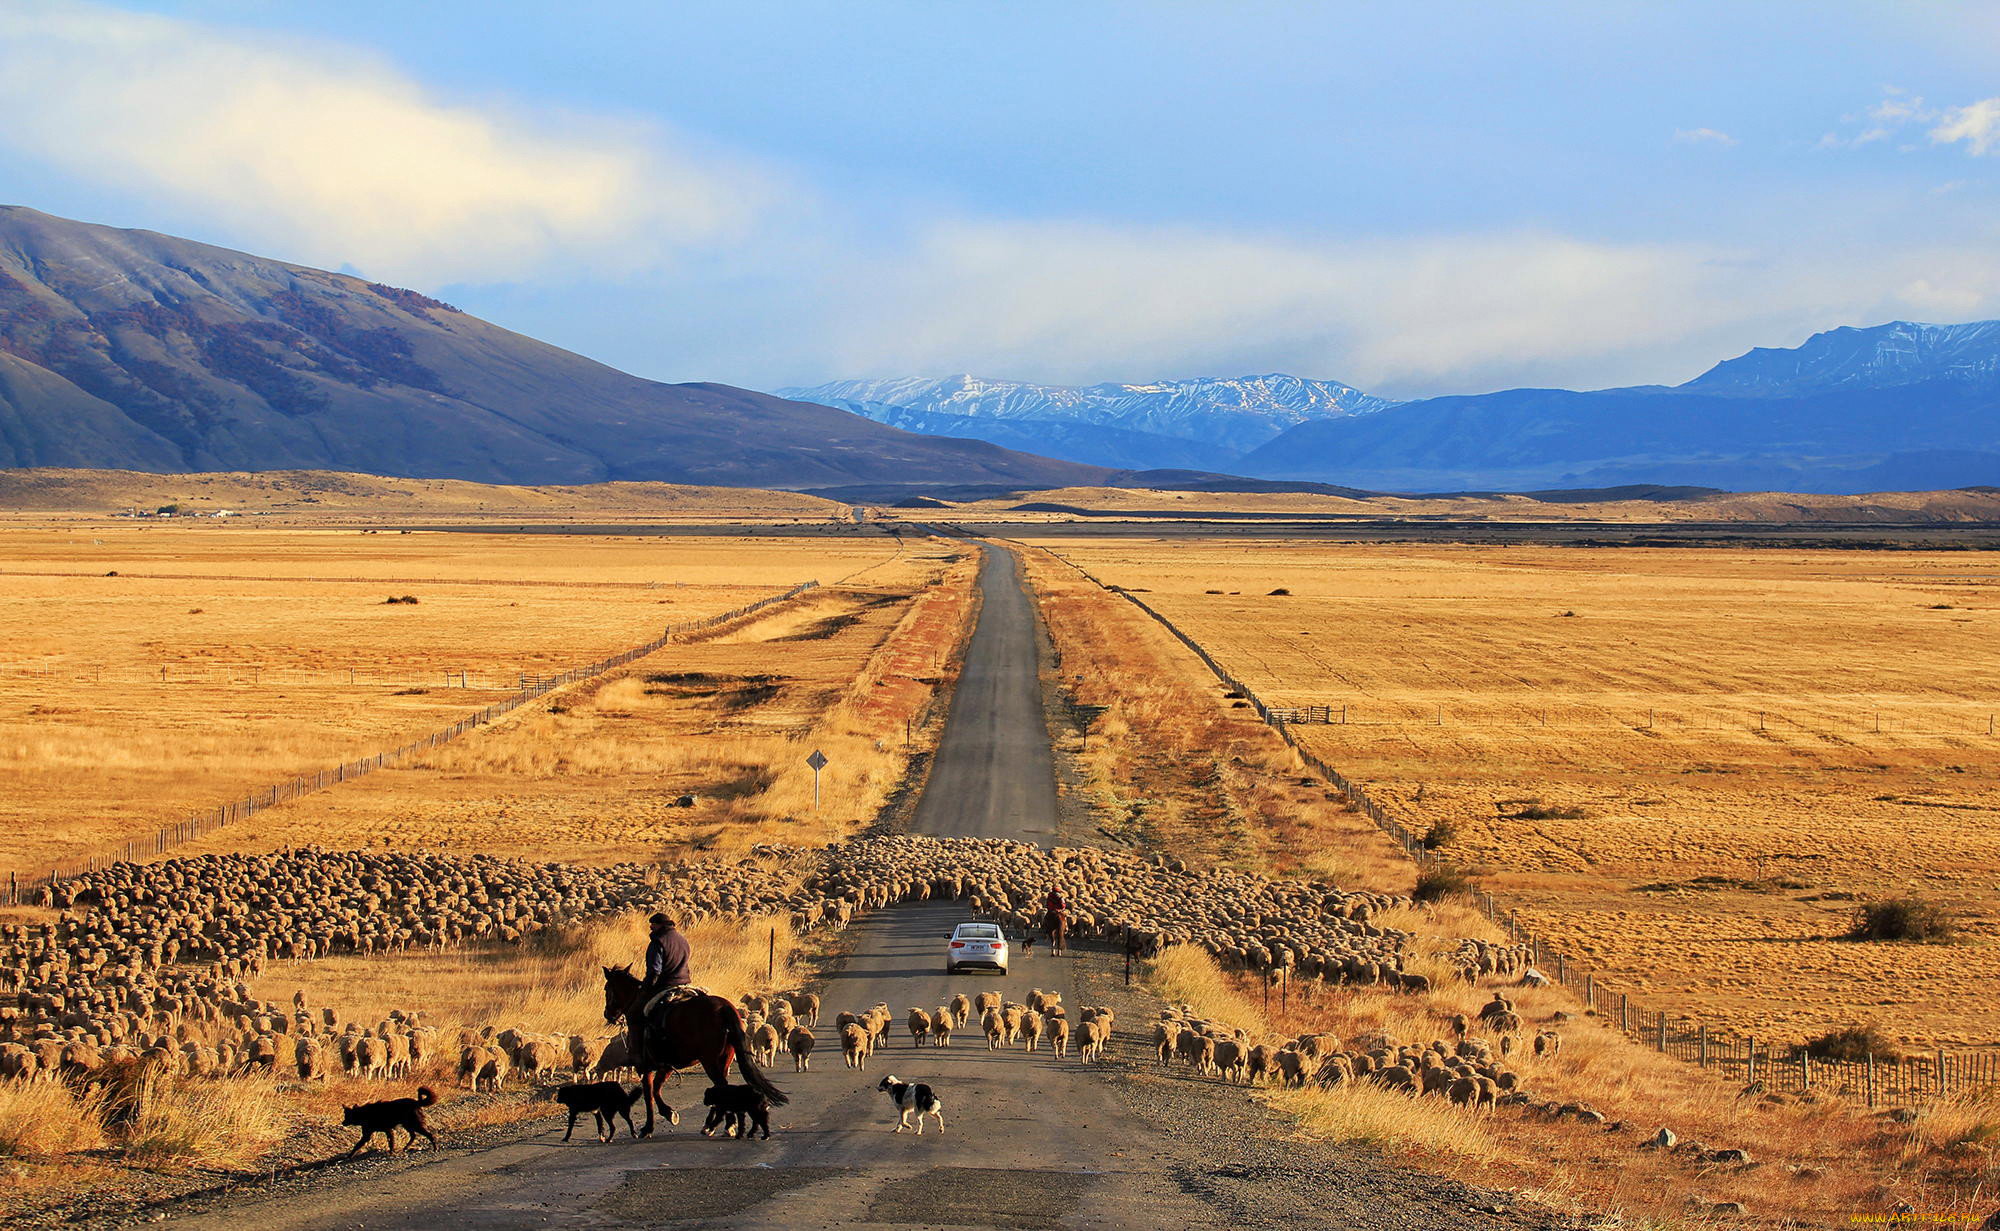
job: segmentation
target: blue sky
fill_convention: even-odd
[[[959,372],[1066,383],[1285,370],[1403,396],[1531,384],[1584,386],[1685,380],[1719,358],[1840,324],[2000,316],[1994,173],[2000,160],[2000,8],[1923,3],[1397,4],[579,3],[575,5],[345,0],[335,6],[236,0],[112,4],[0,2],[0,198],[73,217],[160,230],[419,287],[502,323],[651,377],[773,386],[841,377]]]

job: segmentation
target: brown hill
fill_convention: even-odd
[[[161,474],[133,471],[33,468],[0,471],[0,513],[83,513],[150,512],[172,505],[189,514],[283,514],[292,516],[387,517],[429,516],[452,520],[488,517],[551,519],[604,516],[649,520],[763,519],[848,520],[848,505],[796,492],[644,482],[530,486],[484,484],[454,479],[416,479],[322,471],[286,471]]]
[[[311,469],[538,484],[633,480],[798,488],[860,481],[1017,483],[1042,487],[1095,481],[1107,472],[976,442],[907,433],[828,407],[712,384],[673,385],[645,380],[480,320],[415,292],[153,233],[78,223],[20,207],[0,207],[0,467],[63,466],[170,472]]]

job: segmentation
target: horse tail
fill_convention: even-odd
[[[746,1084],[757,1091],[773,1106],[783,1106],[789,1102],[789,1097],[772,1082],[753,1058],[752,1051],[739,1014],[734,1004],[717,996],[722,1012],[722,1024],[727,1044],[734,1049],[739,1070]]]

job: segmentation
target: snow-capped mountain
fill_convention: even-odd
[[[1944,325],[1898,321],[1867,328],[1843,327],[1817,333],[1797,348],[1758,348],[1721,363],[1678,389],[1692,393],[1793,396],[1845,389],[1881,389],[1935,380],[1989,382],[2000,376],[2000,320]]]
[[[1137,385],[1109,383],[1089,386],[1057,386],[981,379],[971,376],[840,381],[779,391],[781,396],[839,407],[884,422],[924,432],[939,427],[961,434],[985,435],[977,421],[1006,422],[1008,440],[1034,439],[1041,423],[1067,425],[1063,437],[1074,448],[1080,434],[1091,441],[1092,460],[1100,464],[1139,466],[1201,462],[1220,465],[1301,423],[1373,412],[1395,404],[1341,383],[1274,374],[1233,379],[1205,378]],[[1110,430],[1102,434],[1076,433],[1078,425]],[[1191,456],[1188,441],[1200,447]]]
[[[1412,401],[1373,415],[1302,424],[1240,459],[1238,472],[1275,479],[1299,478],[1385,490],[1521,490],[1642,483],[1693,484],[1741,490],[1836,492],[1932,489],[2000,483],[2000,321],[1957,325],[1891,324],[1819,332],[1796,348],[1751,350],[1684,384],[1589,391],[1525,389]]]

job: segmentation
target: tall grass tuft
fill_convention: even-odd
[[[0,1157],[48,1158],[102,1147],[107,1143],[101,1125],[102,1095],[95,1091],[79,1096],[62,1082],[0,1082]]]
[[[137,1162],[188,1161],[239,1164],[261,1155],[285,1134],[285,1116],[273,1087],[254,1078],[232,1078],[214,1081],[156,1082],[146,1084],[121,1139],[128,1157]]]

